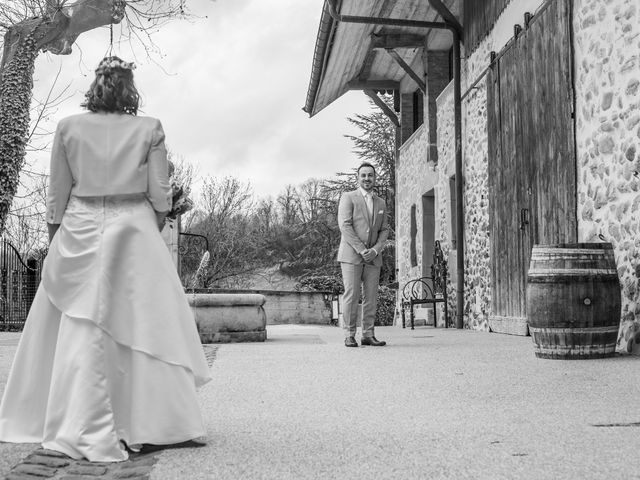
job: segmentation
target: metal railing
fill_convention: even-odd
[[[42,259],[30,258],[25,261],[15,247],[6,240],[1,240],[0,245],[0,331],[14,331],[22,330],[39,284],[41,276]]]

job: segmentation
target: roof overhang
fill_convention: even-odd
[[[315,115],[349,90],[359,89],[364,90],[390,91],[399,89],[401,82],[407,81],[407,74],[397,57],[410,66],[419,61],[424,49],[435,50],[449,50],[452,45],[452,34],[447,30],[409,26],[338,22],[331,16],[331,3],[335,3],[338,14],[346,16],[412,20],[431,22],[443,21],[437,11],[425,0],[339,0],[332,2],[325,0],[317,37],[310,80],[304,110],[311,116]],[[461,0],[444,0],[440,2],[459,18]]]

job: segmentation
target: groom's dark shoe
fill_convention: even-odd
[[[358,343],[356,341],[354,337],[346,337],[345,340],[345,346],[348,347],[358,347]]]
[[[378,341],[375,337],[371,336],[373,337],[362,337],[361,342],[361,343],[364,347],[366,345],[371,346],[385,346],[387,342],[383,341]]]

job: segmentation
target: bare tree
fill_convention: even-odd
[[[279,207],[281,219],[284,225],[292,225],[296,223],[299,217],[300,209],[299,197],[296,188],[292,185],[287,185],[282,193],[277,198],[277,203]]]
[[[255,221],[257,226],[256,229],[262,238],[265,238],[271,231],[271,230],[277,221],[276,205],[273,199],[271,197],[259,200],[258,204],[255,210]]]
[[[261,265],[256,261],[257,237],[256,231],[257,225],[253,218],[254,209],[253,194],[250,184],[244,183],[233,177],[216,178],[207,176],[204,181],[197,207],[190,232],[207,237],[209,246],[210,258],[204,282],[206,287],[236,286],[240,284],[244,275],[254,272]],[[188,284],[198,265],[199,257],[183,258],[183,283]]]
[[[318,179],[313,178],[306,181],[298,187],[299,199],[300,217],[303,222],[309,222],[314,220],[318,217],[319,211],[321,206],[317,200],[323,196],[323,186],[324,182]]]
[[[46,194],[48,182],[47,175],[29,171],[30,180],[25,195],[16,195],[12,208],[8,216],[3,237],[17,248],[20,253],[30,257],[36,257],[48,249],[48,239],[45,216],[46,210]]]
[[[20,171],[24,165],[30,118],[29,111],[32,91],[35,61],[41,50],[57,54],[69,54],[76,39],[84,32],[106,25],[113,25],[125,20],[129,34],[144,42],[150,31],[171,18],[185,15],[185,0],[2,0],[0,7],[0,35],[4,36],[2,47],[2,58],[0,62],[0,233],[4,230],[6,219],[14,196],[18,187]]]
[[[294,276],[318,270],[332,269],[333,261],[339,238],[339,232],[334,212],[335,200],[333,193],[328,189],[326,180],[310,179],[298,186],[288,185],[278,197],[276,202],[272,204],[272,221],[269,228],[260,239],[261,249],[272,264],[278,264],[281,272]]]

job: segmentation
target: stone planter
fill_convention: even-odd
[[[200,338],[202,343],[258,342],[266,340],[266,316],[263,306],[266,301],[264,295],[239,293],[235,294],[187,293],[187,299],[193,310]]]

